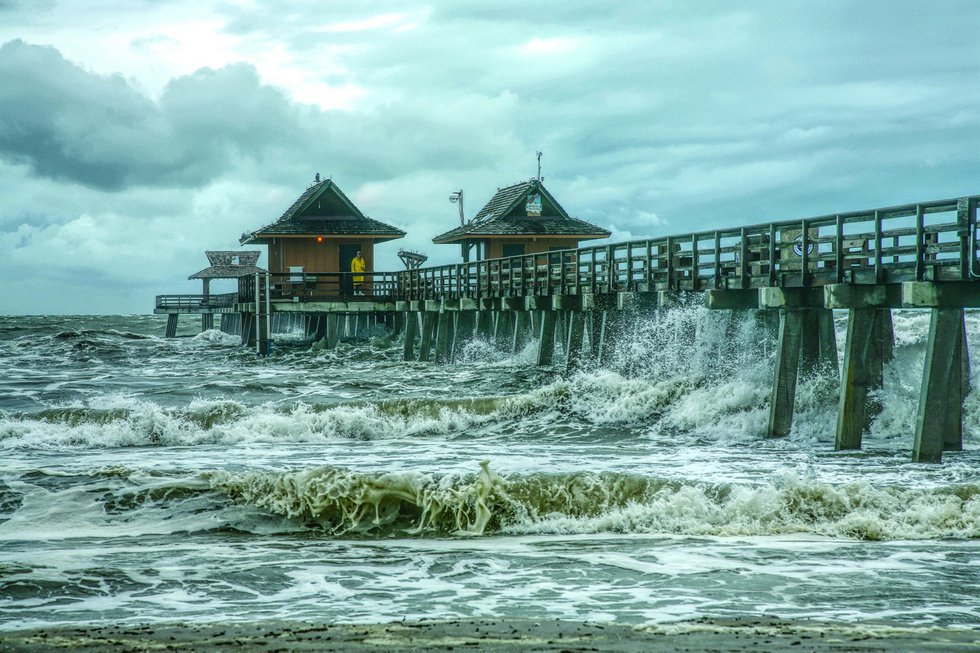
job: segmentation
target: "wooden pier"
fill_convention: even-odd
[[[156,312],[175,316],[182,312],[237,314],[243,341],[266,353],[274,315],[299,315],[308,334],[334,347],[339,323],[384,314],[395,334],[403,331],[405,360],[448,362],[473,337],[485,338],[515,352],[536,338],[538,365],[553,365],[556,339],[561,338],[567,368],[609,360],[623,328],[648,310],[666,310],[683,293],[701,293],[709,310],[764,311],[778,315],[778,343],[767,436],[782,437],[791,431],[797,379],[801,369],[841,375],[836,450],[860,449],[862,436],[878,408],[870,398],[882,383],[882,371],[893,352],[892,310],[930,310],[931,319],[913,447],[913,460],[939,463],[944,451],[962,449],[962,401],[969,389],[969,362],[963,309],[980,307],[980,266],[977,241],[977,196],[959,198],[643,240],[385,273],[366,273],[365,296],[344,296],[347,273],[257,274],[240,278],[238,295],[231,306],[178,306],[173,296],[158,296]],[[838,370],[837,344],[833,324],[833,310],[849,312],[842,370]]]

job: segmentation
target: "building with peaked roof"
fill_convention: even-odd
[[[404,237],[405,231],[366,216],[355,206],[331,179],[321,180],[317,173],[315,182],[273,223],[242,235],[241,244],[263,244],[268,246],[268,266],[270,272],[296,274],[342,272],[350,272],[350,264],[357,251],[361,251],[369,272],[374,270],[374,244]]]
[[[464,261],[469,260],[469,248],[476,246],[477,259],[502,257],[543,252],[577,247],[581,240],[610,237],[611,232],[590,223],[571,217],[537,178],[500,189],[470,222],[437,236],[432,241],[437,244],[460,243]]]

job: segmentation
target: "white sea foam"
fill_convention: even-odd
[[[213,487],[242,502],[288,517],[314,522],[331,532],[408,530],[476,534],[499,531],[510,534],[570,534],[608,532],[710,536],[760,536],[804,534],[871,540],[901,540],[980,537],[980,484],[928,489],[877,487],[865,482],[834,484],[814,481],[787,474],[761,486],[679,482],[627,474],[587,472],[498,476],[483,462],[477,475],[405,473],[367,473],[329,467],[282,473],[214,474]]]

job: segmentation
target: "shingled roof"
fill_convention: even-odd
[[[379,242],[404,237],[405,231],[365,216],[331,180],[327,179],[313,184],[274,222],[254,231],[244,233],[240,240],[241,244],[253,243],[266,244],[272,237],[283,236],[324,235],[367,236]]]
[[[470,222],[433,238],[433,242],[439,244],[458,242],[465,239],[492,236],[543,236],[576,237],[583,239],[610,237],[611,232],[579,219],[571,217],[547,190],[537,178],[500,189]],[[525,207],[529,195],[535,193],[541,194],[541,216],[528,216]]]
[[[205,251],[211,266],[188,277],[188,279],[224,279],[237,278],[257,273],[265,273],[263,269],[256,266],[260,251]]]

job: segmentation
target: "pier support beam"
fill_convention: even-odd
[[[525,310],[520,310],[515,312],[514,325],[514,330],[511,349],[512,353],[516,354],[522,351],[526,345],[529,339],[530,327],[530,313]]]
[[[583,362],[582,357],[583,344],[585,328],[585,316],[583,311],[568,311],[568,323],[569,321],[566,349],[566,373],[572,373],[581,367]]]
[[[201,316],[201,333],[214,328],[214,313],[202,313]]]
[[[316,314],[315,319],[315,324],[313,336],[314,341],[318,342],[323,340],[326,336],[327,332],[329,314]]]
[[[175,313],[169,313],[168,315],[166,328],[165,335],[166,338],[172,338],[176,337],[176,333],[179,314]]]
[[[413,311],[405,311],[404,316],[405,332],[404,341],[403,360],[408,361],[415,360],[415,341],[419,328],[419,321],[417,312]]]
[[[843,373],[841,383],[835,446],[835,450],[852,450],[861,448],[862,434],[868,424],[871,413],[868,404],[868,391],[880,382],[880,340],[874,336],[881,330],[878,309],[860,308],[849,311]]]
[[[451,342],[450,333],[453,329],[453,313],[446,311],[442,311],[438,313],[437,324],[435,362],[440,363],[448,362]]]
[[[913,462],[941,463],[943,451],[962,448],[963,349],[966,343],[962,308],[933,308],[931,312],[930,328],[924,367],[913,449]]]
[[[255,328],[255,317],[253,313],[245,312],[240,313],[241,333],[241,344],[251,348],[255,346],[256,339]]]
[[[541,311],[539,338],[539,342],[537,362],[537,366],[549,366],[553,363],[553,359],[555,344],[556,312],[549,310]]]
[[[438,313],[433,311],[424,311],[423,316],[421,338],[419,349],[419,356],[418,360],[425,362],[430,360],[431,349],[434,338],[438,317]]]
[[[456,332],[453,341],[453,350],[452,355],[454,358],[462,354],[467,344],[473,340],[477,316],[477,312],[473,310],[461,310],[456,317]]]
[[[341,326],[343,322],[343,316],[332,313],[326,316],[325,323],[325,332],[324,336],[326,349],[335,349],[339,340]]]
[[[512,344],[513,330],[513,317],[514,313],[511,311],[499,311],[496,316],[495,325],[495,337],[496,347],[502,351]]]
[[[477,313],[476,337],[481,339],[488,340],[490,339],[493,333],[493,310],[481,308]]]
[[[780,320],[776,364],[771,398],[768,437],[779,437],[788,435],[791,430],[800,353],[803,323],[803,316],[801,310],[780,310]]]
[[[597,360],[600,366],[608,366],[613,360],[616,342],[621,338],[625,321],[618,310],[614,309],[607,309],[602,312],[601,328],[599,338]]]

